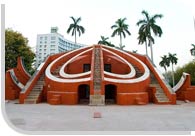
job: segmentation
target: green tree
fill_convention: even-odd
[[[139,39],[139,43],[142,44],[145,42],[146,44],[146,55],[147,53],[147,39],[148,41],[148,46],[150,47],[151,51],[151,58],[152,62],[154,62],[153,59],[153,51],[152,44],[156,43],[154,42],[154,38],[152,36],[151,31],[153,31],[154,35],[157,36],[161,37],[162,33],[163,33],[161,27],[157,25],[156,24],[156,19],[158,18],[162,18],[163,16],[162,14],[158,14],[154,15],[151,17],[149,15],[147,11],[143,10],[141,13],[143,14],[145,18],[140,20],[137,22],[137,26],[140,26],[139,30],[139,34],[138,39]]]
[[[173,86],[175,86],[174,72],[174,68],[173,65],[175,64],[176,66],[178,59],[176,56],[176,54],[173,54],[169,53],[169,57],[168,58],[172,66],[172,74]]]
[[[21,56],[24,60],[24,63],[26,68],[28,72],[32,74],[34,70],[32,67],[32,63],[34,62],[35,55],[32,51],[30,47],[28,45],[28,39],[24,37],[21,33],[14,31],[11,29],[6,29],[5,32],[5,70],[7,70],[11,68],[13,68],[17,66],[17,57]]]
[[[171,66],[170,65],[170,59],[166,56],[168,55],[163,55],[165,56],[161,56],[161,60],[162,59],[159,63],[159,65],[165,69],[165,78],[167,81],[167,76],[166,78],[167,72],[167,67]]]
[[[106,41],[110,38],[102,36],[101,35],[101,40],[98,41],[98,44],[101,44],[106,45],[111,47],[115,47],[114,46],[111,42]]]
[[[120,19],[122,18],[118,19],[115,23],[115,25],[111,26],[111,29],[115,29],[114,30],[111,36],[114,37],[115,35],[119,35],[120,37],[120,43],[119,48],[122,49],[123,49],[122,44],[122,35],[125,39],[126,37],[126,33],[129,35],[131,35],[130,30],[129,32],[128,27],[129,27],[127,23],[126,25],[125,22],[126,18]]]
[[[80,37],[82,33],[83,34],[85,32],[85,28],[83,26],[79,25],[80,21],[81,21],[81,17],[80,17],[77,19],[73,18],[75,17],[70,17],[73,21],[73,23],[69,25],[69,29],[68,27],[67,32],[69,34],[71,30],[72,32],[72,36],[75,36],[75,44],[78,42],[76,41],[77,35],[77,31],[79,34]]]
[[[180,67],[177,67],[174,73],[175,81],[175,83],[178,83],[180,80],[183,74],[183,72],[188,73],[191,75],[191,84],[194,85],[195,85],[195,61],[190,61],[192,62],[189,62],[186,64]],[[171,77],[172,76],[172,72],[168,72],[168,76]],[[173,84],[171,81],[170,84]]]

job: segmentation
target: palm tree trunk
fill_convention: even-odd
[[[153,56],[153,50],[151,42],[149,41],[151,52],[151,59],[154,65]]]
[[[166,69],[165,72],[165,79],[168,83],[167,73]]]
[[[119,44],[120,48],[121,50],[122,48],[122,37],[120,33],[120,46]]]
[[[76,30],[75,33],[75,45],[77,43],[76,38]]]
[[[172,64],[172,76],[173,84],[173,88],[175,86],[175,82],[174,75],[173,62]]]
[[[165,79],[167,82],[167,71],[165,66],[164,65],[165,73]]]
[[[148,52],[147,45],[147,41],[145,41],[146,50],[146,54],[148,57]]]

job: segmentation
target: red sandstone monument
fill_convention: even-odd
[[[103,105],[113,103],[121,105],[139,105],[148,104],[149,102],[157,104],[176,104],[176,99],[195,101],[195,86],[190,86],[190,75],[184,74],[179,83],[173,88],[168,85],[162,75],[152,63],[147,56],[120,50],[106,46],[100,45],[95,45],[91,46],[88,46],[72,51],[49,56],[37,69],[33,76],[30,76],[26,71],[20,58],[18,58],[18,63],[17,67],[9,70],[6,73],[5,99],[10,100],[19,99],[19,103],[35,103],[46,102],[53,105],[61,104],[66,105],[82,104],[97,105]]]

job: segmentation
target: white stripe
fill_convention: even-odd
[[[64,79],[58,78],[52,75],[51,73],[51,69],[52,65],[56,63],[56,62],[64,57],[68,56],[69,55],[74,52],[87,48],[92,48],[89,46],[87,47],[85,47],[74,50],[67,53],[54,60],[47,68],[45,72],[45,74],[47,77],[48,78],[53,81],[67,83],[82,82],[86,81],[90,81],[90,78],[86,78],[76,79]]]
[[[64,72],[65,67],[71,62],[73,61],[78,57],[82,55],[87,52],[91,51],[93,48],[89,49],[85,51],[80,53],[69,60],[62,66],[59,73],[61,74],[59,75],[65,78],[75,78],[88,75],[91,74],[91,71],[86,72],[77,74],[68,74]]]
[[[122,74],[124,75],[120,74],[117,74],[104,71],[104,74],[115,77],[122,78],[131,78],[135,76],[136,74],[134,67],[127,61],[120,56],[115,53],[103,48],[104,51],[111,53],[111,54],[116,56],[123,61],[128,65],[131,71],[127,74]]]

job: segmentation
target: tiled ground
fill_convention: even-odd
[[[136,106],[128,106],[110,105],[95,107],[97,106],[79,105],[73,106],[61,105],[55,106],[44,103],[38,104],[23,104],[25,105],[16,104],[12,101],[5,104],[5,110],[8,117],[11,122],[18,128],[23,130],[38,131],[89,131],[195,131],[195,102],[186,103],[179,101],[177,105],[158,105],[152,104]],[[94,118],[94,112],[101,112],[101,118]]]

